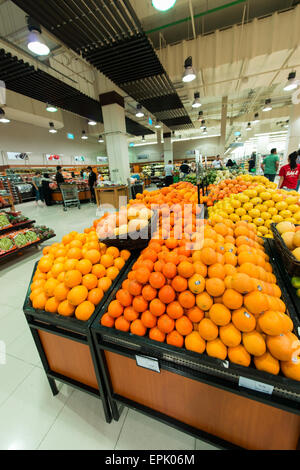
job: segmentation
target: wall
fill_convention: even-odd
[[[174,160],[182,159],[191,157],[192,156],[185,153],[191,151],[199,150],[202,155],[211,156],[215,155],[219,153],[219,137],[213,137],[215,138],[196,139],[187,141],[177,142],[173,142],[173,152]],[[134,147],[129,147],[129,157],[131,163],[142,163],[154,161],[163,161],[163,144],[158,144],[154,145],[149,145]],[[142,154],[149,155],[149,159],[145,160],[138,160],[137,156]]]

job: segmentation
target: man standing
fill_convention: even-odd
[[[216,158],[212,163],[213,168],[218,169],[222,169],[222,162],[219,154]]]
[[[184,176],[190,173],[190,166],[188,164],[187,160],[184,160],[184,162],[180,167],[180,172],[184,174]]]
[[[169,160],[167,165],[165,165],[165,185],[168,186],[172,185],[173,183],[174,166],[173,165],[171,160]]]
[[[92,169],[93,168],[89,166],[88,168],[89,174],[88,178],[88,182],[90,189],[92,201],[93,202],[95,203],[96,202],[95,195],[94,187],[97,179],[97,177],[95,173]]]
[[[65,182],[64,178],[62,174],[62,168],[61,166],[57,166],[56,170],[57,169],[56,176],[55,178],[58,186],[59,188],[59,185]]]
[[[276,174],[278,170],[279,166],[279,158],[277,154],[277,150],[278,149],[274,148],[271,150],[271,154],[265,157],[262,164],[261,163],[261,167],[264,173],[264,176],[270,180],[268,181],[274,182]]]

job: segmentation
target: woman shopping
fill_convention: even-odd
[[[42,189],[42,175],[41,171],[36,171],[35,175],[32,179],[32,183],[35,189],[36,193],[35,198],[36,196],[36,206],[39,206],[38,201],[41,201],[43,207],[45,206],[44,201],[44,199]]]
[[[296,190],[298,182],[300,178],[300,164],[297,164],[298,153],[296,152],[291,153],[288,158],[289,163],[281,168],[279,174],[280,178],[279,185],[278,184],[279,189],[292,190]]]

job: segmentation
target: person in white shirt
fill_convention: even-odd
[[[219,154],[216,158],[212,163],[213,168],[217,169],[221,169],[222,167],[222,162]]]
[[[174,166],[173,165],[171,160],[169,160],[167,165],[165,165],[165,185],[168,186],[172,185],[173,183]]]

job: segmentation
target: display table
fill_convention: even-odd
[[[113,206],[117,209],[119,209],[119,198],[124,196],[128,198],[128,188],[125,184],[120,186],[102,187],[96,187],[95,190],[95,194],[97,205],[98,207],[105,204],[109,204]]]

